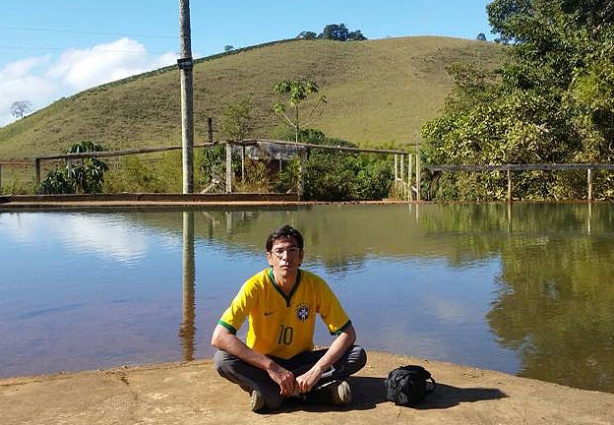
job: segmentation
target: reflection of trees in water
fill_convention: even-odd
[[[216,238],[237,244],[234,248],[230,244],[226,248],[230,250],[254,250],[259,253],[264,251],[266,237],[276,228],[285,224],[290,224],[296,227],[302,232],[306,246],[306,262],[317,260],[320,261],[329,273],[343,273],[361,269],[364,265],[366,254],[365,249],[360,252],[348,252],[338,246],[339,241],[317,225],[310,223],[302,223],[296,210],[278,209],[268,208],[252,211],[217,211],[199,212],[202,217],[214,224],[217,229]],[[205,230],[201,223],[197,223],[196,234],[200,235]],[[301,208],[302,214],[309,212],[313,209],[309,208]],[[228,232],[220,232],[219,228],[226,226]],[[338,225],[333,226],[338,229]]]
[[[521,240],[507,244],[502,251],[502,270],[499,294],[487,318],[493,331],[497,334],[502,345],[518,351],[522,361],[520,375],[582,388],[614,392],[614,289],[611,282],[614,271],[614,253],[612,242],[588,237],[572,238],[561,238],[546,239],[532,246]]]
[[[499,291],[487,318],[501,345],[518,352],[522,362],[520,375],[576,387],[614,392],[614,287],[611,280],[614,275],[614,243],[612,239],[614,225],[609,205],[594,205],[590,214],[586,205],[554,205],[532,204],[507,206],[498,205],[452,205],[442,209],[445,213],[423,217],[425,229],[436,238],[447,234],[451,246],[447,256],[451,263],[465,264],[472,258],[483,258],[494,254],[500,257],[502,270],[499,281]]]
[[[365,256],[347,255],[341,252],[333,256],[328,256],[322,259],[323,264],[326,271],[332,274],[344,274],[351,271],[360,270],[364,268]]]

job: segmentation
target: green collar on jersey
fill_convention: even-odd
[[[286,301],[286,306],[289,307],[293,295],[297,290],[300,284],[302,274],[300,268],[297,273],[296,281],[290,293],[291,294],[286,295],[282,288],[276,282],[272,268],[270,268],[268,272],[270,278],[274,287]]]

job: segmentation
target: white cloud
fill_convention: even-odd
[[[0,76],[4,79],[16,78],[25,73],[29,73],[38,65],[43,65],[49,62],[51,56],[47,55],[45,56],[36,58],[29,58],[19,61],[11,63],[1,70],[0,71]]]
[[[47,55],[42,57],[34,58],[30,58],[15,62],[9,64],[0,70],[0,125],[15,119],[10,114],[10,108],[13,102],[18,101],[27,100],[31,102],[33,107],[36,107],[33,100],[48,98],[59,91],[60,87],[55,81],[49,80],[37,75],[38,69],[47,67],[51,58]]]
[[[149,54],[143,44],[128,38],[122,38],[110,43],[99,44],[87,49],[69,49],[56,57],[49,55],[29,58],[8,64],[0,69],[0,126],[15,120],[10,114],[10,105],[14,102],[20,100],[30,101],[34,111],[44,107],[61,97],[70,95],[89,88],[173,64],[178,56],[171,52],[156,56]]]

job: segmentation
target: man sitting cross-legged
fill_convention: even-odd
[[[314,274],[299,268],[304,257],[302,236],[295,228],[284,226],[271,233],[266,242],[266,257],[270,267],[258,273],[246,281],[221,317],[213,333],[211,342],[218,350],[214,356],[214,364],[219,374],[250,393],[250,406],[253,411],[278,409],[287,397],[297,397],[307,402],[344,405],[351,401],[351,388],[345,379],[360,370],[366,364],[366,354],[364,349],[354,344],[356,334],[351,322],[335,295],[323,279]],[[328,349],[314,350],[313,338],[316,314],[321,316],[331,334],[337,335]],[[245,343],[235,335],[246,319],[250,322]]]

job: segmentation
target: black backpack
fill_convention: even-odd
[[[419,402],[425,398],[427,394],[434,391],[436,384],[430,373],[421,366],[415,365],[407,365],[395,369],[390,372],[385,382],[387,393],[387,400],[392,401],[397,405],[411,406]]]

